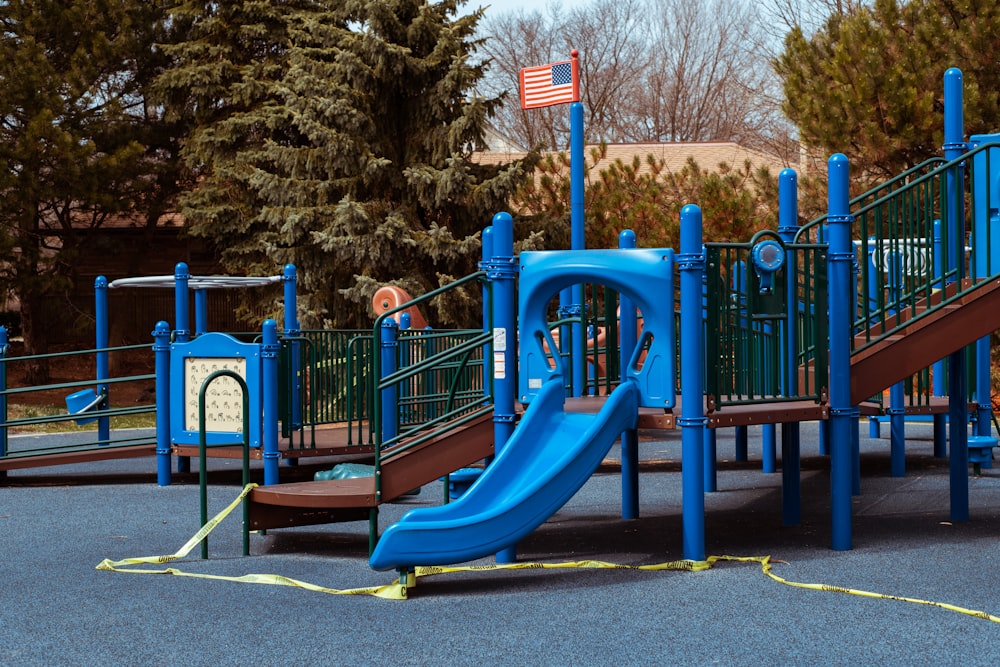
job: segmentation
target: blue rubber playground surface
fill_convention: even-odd
[[[780,474],[761,473],[759,431],[750,428],[750,462],[733,462],[732,430],[720,430],[718,492],[706,494],[706,544],[708,555],[771,556],[774,574],[787,580],[916,599],[958,608],[789,586],[765,576],[759,562],[721,562],[703,571],[615,569],[479,569],[422,577],[406,600],[324,593],[296,587],[241,583],[219,579],[97,570],[100,561],[175,554],[200,528],[197,476],[177,475],[173,486],[157,487],[153,458],[10,472],[0,486],[0,556],[4,584],[0,589],[0,665],[426,665],[994,665],[1000,662],[1000,624],[960,610],[1000,615],[1000,466],[970,480],[970,521],[949,522],[948,461],[934,458],[930,426],[908,425],[907,476],[889,476],[889,439],[868,439],[862,426],[862,494],[853,500],[853,551],[830,550],[828,461],[818,453],[815,423],[802,425],[802,524],[781,527]],[[640,520],[621,521],[617,444],[597,472],[565,506],[518,545],[519,562],[558,563],[594,560],[637,567],[681,559],[680,432],[659,432],[641,441]],[[369,568],[365,522],[279,530],[251,537],[251,557],[242,557],[238,509],[210,533],[210,559],[201,561],[198,549],[168,564],[130,566],[152,571],[171,567],[188,574],[229,577],[271,573],[333,590],[389,585],[396,575]],[[210,514],[223,509],[241,492],[236,461],[211,460]],[[401,503],[382,507],[383,530],[410,508],[438,505],[444,491],[437,483]]]

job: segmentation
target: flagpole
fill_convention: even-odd
[[[519,73],[519,93],[522,110],[570,103],[570,182],[571,250],[581,250],[585,248],[584,194],[584,151],[583,106],[580,102],[579,52],[573,49],[570,60],[521,69]],[[570,367],[561,369],[572,377],[569,396],[581,396],[587,382],[585,286],[581,284],[560,290],[559,301],[560,336],[562,341],[569,341]]]
[[[584,108],[582,102],[576,101],[570,104],[570,157],[571,213],[571,250],[585,250],[584,167]],[[582,395],[586,377],[586,339],[584,323],[586,318],[584,284],[573,287],[574,309],[580,319],[573,325],[573,334],[572,338],[573,380],[572,395],[578,397]],[[578,67],[578,51],[574,49],[571,53],[574,70]]]

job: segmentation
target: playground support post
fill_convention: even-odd
[[[181,343],[190,342],[189,293],[189,285],[190,275],[187,263],[180,262],[175,265],[174,279],[175,283],[175,321],[174,342]],[[177,459],[177,473],[190,473],[190,457],[180,456]]]
[[[493,283],[493,335],[494,429],[494,448],[498,453],[513,434],[516,416],[514,404],[517,390],[516,375],[517,356],[515,343],[517,331],[515,279],[518,271],[513,245],[513,220],[509,213],[501,212],[492,217],[493,254],[488,267],[488,277]],[[516,544],[512,544],[497,553],[496,557],[497,563],[511,563],[516,561]]]
[[[398,368],[398,335],[399,325],[393,318],[387,318],[382,322],[380,332],[380,349],[381,361],[380,368],[381,380],[397,372]],[[382,443],[392,440],[398,435],[398,416],[399,386],[397,382],[383,388],[379,397],[381,408],[380,430]]]
[[[156,390],[156,434],[157,482],[159,486],[166,486],[171,484],[170,398],[170,328],[166,321],[158,321],[152,334],[154,338],[153,350],[155,360]]]
[[[290,394],[291,426],[293,430],[301,429],[303,424],[302,413],[302,386],[303,378],[301,368],[301,359],[302,349],[301,344],[297,339],[301,333],[297,313],[297,271],[295,265],[289,263],[284,266],[282,276],[284,307],[283,329],[285,337],[290,340],[289,349],[289,364],[292,370],[294,381]]]
[[[95,346],[97,350],[95,354],[97,388],[98,395],[105,398],[98,407],[98,412],[107,411],[109,387],[106,381],[110,377],[109,366],[109,329],[108,282],[105,276],[98,276],[95,280]],[[99,443],[106,443],[110,442],[110,419],[105,416],[97,419]]]
[[[196,336],[209,332],[208,315],[208,297],[207,290],[203,288],[199,288],[194,290],[195,314],[194,332]]]
[[[681,416],[677,421],[682,431],[682,492],[683,558],[695,561],[705,560],[704,501],[704,453],[703,442],[707,419],[704,414],[704,383],[702,363],[681,363],[681,389],[682,395]],[[683,207],[680,213],[680,253],[675,257],[680,274],[681,360],[702,360],[705,346],[702,316],[702,288],[705,271],[705,260],[702,237],[702,213],[698,206],[690,204]]]
[[[800,453],[800,426],[798,422],[782,424],[782,523],[787,526],[798,525],[800,521],[800,478],[801,474]],[[798,391],[798,364],[796,339],[799,298],[794,277],[795,267],[795,257],[786,264],[786,320],[783,332],[785,342],[786,358],[780,361],[784,365],[783,381],[786,396],[796,396]],[[779,209],[778,234],[786,247],[793,242],[799,228],[798,220],[797,173],[791,169],[785,169],[780,172],[778,181]]]
[[[622,494],[622,518],[626,520],[637,519],[639,515],[639,493],[638,434],[637,429],[628,429],[621,434],[621,472]],[[620,355],[620,380],[623,384],[627,379],[628,365],[632,357],[637,340],[637,311],[632,299],[622,293],[620,297],[619,305]],[[636,234],[631,230],[623,230],[619,235],[619,249],[636,249]]]
[[[261,360],[262,402],[262,439],[264,474],[264,485],[278,484],[279,480],[280,453],[278,443],[278,359],[280,347],[275,320],[269,318],[264,321],[262,327]]]
[[[828,266],[829,312],[829,352],[830,450],[832,549],[837,550],[848,550],[852,548],[852,470],[853,466],[852,443],[853,420],[859,415],[856,407],[850,404],[850,345],[852,326],[849,301],[839,297],[852,292],[851,277],[855,255],[851,241],[851,230],[854,218],[849,211],[849,162],[846,156],[838,153],[830,157],[828,164],[828,215],[829,237]]]
[[[189,307],[189,296],[188,291],[190,276],[187,263],[180,262],[175,265],[174,279],[175,283],[175,322],[174,341],[179,343],[188,342],[190,338]]]
[[[968,480],[968,408],[966,398],[966,365],[964,351],[960,350],[948,356],[949,434],[950,511],[952,521],[966,521],[969,516]],[[964,200],[964,168],[960,166],[947,174],[944,220],[947,262],[946,266],[952,271],[953,280],[960,282],[963,277],[965,229]],[[956,68],[949,68],[944,75],[944,159],[951,161],[961,156],[968,148],[964,140],[962,72]]]

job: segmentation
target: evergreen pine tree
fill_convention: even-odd
[[[170,141],[154,130],[157,120],[143,100],[142,79],[157,66],[151,43],[162,15],[159,3],[140,0],[14,0],[0,3],[0,20],[5,28],[0,42],[0,119],[0,250],[0,278],[20,303],[21,326],[28,355],[46,352],[49,332],[69,324],[64,317],[79,252],[85,245],[101,242],[100,228],[112,215],[135,214],[144,206],[156,207],[176,178],[161,179]],[[44,358],[30,363],[28,383],[39,384],[48,381],[48,364]]]
[[[998,96],[1000,77],[995,55],[1000,45],[1000,6],[987,0],[877,0],[871,8],[862,6],[850,14],[834,14],[819,31],[808,37],[797,27],[786,38],[785,51],[774,63],[784,86],[786,113],[799,128],[802,142],[809,148],[826,154],[842,152],[852,159],[852,174],[864,175],[876,182],[892,176],[942,151],[943,74],[949,66],[963,69],[967,134],[1000,130]]]
[[[478,43],[473,34],[481,12],[459,17],[457,0],[429,3],[419,0],[266,3],[235,1],[185,4],[179,16],[192,23],[189,39],[170,48],[178,66],[161,80],[161,88],[196,122],[186,150],[191,164],[205,171],[199,186],[184,199],[182,210],[194,233],[215,239],[230,270],[267,274],[288,261],[299,267],[302,326],[366,327],[371,322],[370,297],[379,284],[392,281],[420,294],[445,280],[474,270],[479,256],[479,234],[525,176],[525,165],[485,166],[470,161],[472,150],[482,147],[486,122],[499,101],[473,94],[486,66],[473,60]],[[474,323],[472,310],[440,306],[434,324]]]

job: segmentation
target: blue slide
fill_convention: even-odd
[[[565,504],[589,479],[622,431],[636,426],[640,393],[635,381],[627,381],[614,390],[598,414],[565,413],[563,379],[555,377],[546,383],[529,406],[510,439],[483,473],[459,499],[449,504],[412,510],[385,531],[370,558],[370,567],[380,570],[417,566],[453,564],[485,557],[515,545]]]

